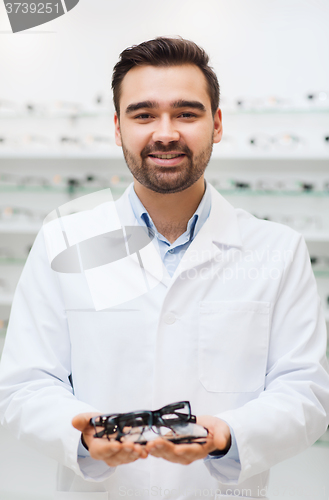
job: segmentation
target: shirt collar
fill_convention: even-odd
[[[186,232],[189,236],[189,240],[192,240],[197,234],[208,217],[211,209],[211,193],[206,181],[205,182],[205,191],[200,203],[195,212],[189,220],[187,226]],[[150,216],[135,192],[133,182],[128,192],[128,194],[131,206],[135,216],[139,224],[148,227],[150,232],[157,235],[158,239],[163,239],[163,237],[157,230]]]

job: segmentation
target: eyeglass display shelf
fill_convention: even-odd
[[[329,190],[318,191],[316,190],[291,190],[287,191],[283,190],[255,190],[246,188],[236,189],[220,189],[219,187],[218,191],[224,196],[253,196],[257,197],[261,196],[272,197],[329,197]]]
[[[65,186],[6,186],[0,184],[0,193],[42,193],[67,194],[81,194],[81,195],[93,193],[97,191],[110,188],[113,195],[122,195],[129,184],[119,187],[117,185],[107,184],[104,183],[104,185],[90,187],[79,186],[77,187]],[[329,191],[327,191],[327,195],[329,198]],[[0,176],[1,179],[1,173]]]
[[[265,108],[253,109],[230,109],[223,106],[222,109],[223,114],[228,115],[232,115],[236,116],[243,115],[257,115],[280,114],[278,115],[287,114],[298,114],[329,114],[329,107],[316,107],[310,108],[304,107],[297,108],[291,107],[281,108],[269,107]]]
[[[22,266],[26,263],[26,258],[20,257],[0,257],[0,266],[3,265],[15,265]],[[315,277],[322,278],[329,278],[329,269],[320,269],[318,270],[313,270]]]
[[[43,221],[32,223],[24,221],[24,222],[11,223],[9,222],[0,222],[0,233],[17,234],[34,234],[36,235],[42,226]],[[299,231],[304,237],[306,241],[313,242],[329,242],[329,232],[305,232]]]
[[[112,119],[115,111],[108,109],[102,109],[102,110],[59,112],[33,112],[27,113],[21,112],[15,113],[17,112],[0,113],[0,120],[4,120],[41,119],[52,120],[75,119],[83,119],[107,117],[107,118]],[[223,114],[236,116],[245,115],[292,114],[329,114],[329,106],[307,107],[292,107],[294,106],[278,107],[270,106],[266,107],[248,108],[247,109],[230,107],[223,105],[221,107]]]
[[[299,231],[303,235],[306,242],[329,242],[329,233],[323,232],[303,232]]]
[[[16,186],[0,185],[0,193],[18,193],[22,192],[31,193],[45,193],[45,192],[61,194],[73,193],[82,195],[91,193],[100,190],[110,188],[114,195],[121,195],[128,186],[128,184],[123,186],[112,185],[110,183],[105,185],[95,186],[89,188],[81,186],[77,187],[57,186],[48,185],[44,186]],[[252,196],[259,197],[264,196],[269,197],[310,197],[329,198],[329,190],[292,190],[288,191],[282,190],[255,190],[246,188],[232,189],[227,189],[215,188],[224,196]]]
[[[13,159],[57,159],[61,160],[72,159],[103,159],[116,160],[120,159],[123,160],[123,155],[120,149],[114,147],[110,149],[94,150],[65,149],[61,150],[57,149],[51,150],[38,149],[18,150],[0,150],[0,160]]]
[[[60,160],[79,159],[91,159],[95,160],[99,159],[112,160],[124,160],[121,149],[114,147],[110,149],[94,150],[68,150],[40,150],[32,148],[28,150],[0,150],[0,160],[13,159],[56,159]],[[283,161],[296,159],[303,160],[320,160],[324,161],[329,160],[329,147],[324,144],[321,152],[318,148],[312,151],[297,150],[277,151],[273,151],[265,152],[254,149],[248,150],[244,149],[236,149],[229,152],[225,151],[223,146],[221,150],[214,147],[212,159],[228,160],[232,159],[243,160],[251,159],[262,160],[279,160]]]
[[[316,446],[327,447],[329,448],[329,427],[326,432],[317,440],[315,444]],[[327,351],[327,357],[329,360],[329,354]]]
[[[0,306],[11,306],[13,300],[14,294],[12,293],[1,293],[0,296]]]
[[[42,226],[42,221],[35,223],[25,222],[27,221],[23,222],[17,223],[8,223],[0,222],[0,233],[17,234],[29,234],[36,235]]]
[[[0,266],[3,265],[15,265],[22,266],[25,264],[26,260],[26,258],[7,257],[0,257]],[[329,276],[329,270],[328,272],[328,278]]]

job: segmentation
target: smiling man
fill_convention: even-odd
[[[144,274],[153,285],[116,306],[96,304],[87,270],[55,272],[47,259],[43,230],[37,237],[15,295],[0,374],[0,407],[3,424],[9,426],[17,435],[60,463],[58,499],[104,500],[126,496],[147,499],[151,496],[177,499],[265,498],[270,467],[310,446],[328,426],[329,392],[325,324],[305,243],[299,234],[285,226],[261,220],[230,205],[203,177],[214,145],[222,139],[222,126],[218,82],[204,51],[192,42],[178,38],[158,38],[124,50],[113,72],[116,141],[135,180],[115,204],[122,227],[143,227],[152,240],[161,264],[161,274],[150,256],[142,262],[136,258],[132,267],[121,265],[119,274],[103,264],[98,275],[99,295],[107,294],[109,289],[136,288],[132,271]],[[155,410],[171,403],[189,400],[199,423],[210,431],[204,443],[175,444],[159,437],[143,445],[128,440],[123,442],[97,438],[89,418],[106,413],[119,414],[141,410]],[[76,219],[74,214],[66,219],[81,234],[87,225],[92,233],[113,216],[106,203]]]
[[[176,67],[158,67],[146,66],[136,67],[129,71],[122,83],[120,109],[120,117],[116,114],[115,119],[117,144],[122,146],[127,164],[136,180],[135,190],[142,188],[163,194],[178,193],[191,187],[197,182],[203,187],[202,177],[211,155],[213,143],[221,140],[221,116],[219,108],[213,114],[205,77],[199,67],[189,64]],[[150,96],[147,101],[144,96]],[[178,98],[185,95],[185,99]]]
[[[200,68],[191,64],[184,64],[180,66],[136,66],[128,72],[121,83],[119,107],[115,117],[116,143],[122,147],[127,164],[135,179],[134,188],[137,195],[141,200],[159,232],[171,242],[175,240],[186,231],[187,223],[197,208],[204,193],[204,172],[210,159],[213,143],[220,141],[222,132],[221,121],[221,113],[219,109],[213,110],[206,79]],[[218,92],[215,97],[218,101]]]

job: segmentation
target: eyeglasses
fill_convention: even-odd
[[[312,268],[315,270],[329,270],[329,257],[320,255],[321,256],[310,255],[311,265],[312,263]]]
[[[314,193],[314,195],[321,195],[326,196],[329,190],[329,180],[325,179],[310,179],[290,177],[275,178],[270,176],[264,177],[247,177],[225,178],[210,174],[207,179],[216,189],[223,192],[230,191],[244,192],[248,194],[262,194],[258,192],[264,192],[264,194],[282,194],[286,195],[310,193]]]
[[[114,146],[115,144],[114,136],[113,136],[109,134],[107,135],[89,135],[84,138],[84,144],[88,147],[100,147],[107,148],[110,146]]]
[[[105,438],[122,442],[128,441],[141,444],[145,444],[154,438],[154,434],[175,443],[196,443],[203,444],[207,441],[201,440],[207,437],[208,433],[207,429],[197,424],[195,416],[191,414],[191,409],[189,401],[182,401],[167,405],[160,409],[155,411],[138,411],[120,414],[103,415],[91,418],[90,423],[95,429],[94,437],[99,438]]]
[[[0,205],[0,221],[5,223],[18,222],[26,222],[24,221],[33,222],[39,222],[43,220],[46,215],[40,212],[31,210],[28,208],[12,206],[8,206],[2,207]]]
[[[250,111],[265,111],[269,109],[279,110],[293,107],[293,103],[289,99],[277,97],[272,95],[264,98],[241,97],[235,101],[236,109]]]
[[[298,231],[320,231],[323,229],[322,218],[316,215],[300,215],[278,214],[262,214],[262,215],[254,213],[255,217],[263,219],[281,223],[289,226]]]
[[[329,102],[329,92],[325,91],[317,91],[319,92],[314,92],[307,95],[307,100],[310,102],[314,105],[321,106],[328,106]]]
[[[303,144],[303,139],[295,135],[288,133],[280,134],[276,136],[271,136],[264,134],[260,134],[249,138],[249,144],[253,147],[261,150],[265,150],[270,148],[273,146],[278,149],[283,149],[288,150],[296,148],[299,145]]]

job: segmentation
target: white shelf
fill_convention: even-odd
[[[56,149],[52,150],[24,150],[20,151],[14,150],[0,151],[0,160],[13,159],[56,159],[60,160],[81,159],[106,160],[124,160],[122,150],[118,147],[114,147],[107,150],[60,150]],[[281,152],[271,151],[267,153],[263,151],[246,151],[244,148],[239,151],[235,148],[231,152],[225,151],[225,147],[214,148],[211,160],[215,160],[219,159],[224,160],[275,160],[284,161],[297,160],[322,161],[329,160],[329,146],[327,151],[322,152],[317,150],[309,152],[302,151]]]
[[[6,223],[0,222],[0,233],[17,234],[27,234],[36,235],[42,226],[42,222],[38,223],[28,223],[24,222],[18,223]],[[307,243],[308,242],[329,242],[329,233],[317,233],[304,233],[303,235]]]
[[[308,242],[329,242],[329,233],[304,233],[303,235],[307,243]]]
[[[11,306],[13,299],[13,293],[4,293],[0,294],[0,305]]]
[[[0,221],[0,233],[19,234],[27,234],[36,235],[42,226],[42,222],[34,224],[30,223],[14,223],[16,224],[8,223],[1,223]]]
[[[322,161],[329,160],[329,146],[328,151],[322,152],[318,150],[309,152],[301,151],[282,152],[278,151],[270,151],[266,153],[262,151],[257,152],[253,150],[249,152],[244,148],[239,151],[236,149],[229,153],[219,146],[217,150],[214,146],[212,157],[212,159],[252,160],[277,160],[281,161],[298,160],[311,160],[315,161],[320,160]]]
[[[20,151],[14,150],[0,151],[0,160],[11,159],[57,159],[61,160],[74,159],[99,159],[114,160],[123,159],[123,155],[122,150],[118,147],[114,147],[108,150],[60,150],[56,149],[52,150],[24,150]]]
[[[47,121],[58,120],[72,120],[108,118],[112,121],[114,117],[114,110],[109,108],[97,109],[90,108],[83,110],[78,110],[66,111],[62,110],[44,111],[25,113],[21,111],[0,112],[0,120],[20,120],[35,121],[43,120]],[[276,115],[298,115],[303,114],[310,115],[329,114],[329,106],[325,105],[321,106],[312,106],[308,105],[300,106],[289,105],[283,106],[278,106],[250,107],[248,108],[238,107],[233,104],[229,105],[223,103],[220,107],[222,111],[223,115],[238,116],[253,115],[257,116]]]
[[[327,106],[320,107],[314,108],[306,107],[287,107],[277,108],[273,107],[249,109],[242,109],[244,108],[236,109],[223,106],[221,108],[223,114],[232,116],[255,115],[259,116],[270,115],[298,115],[303,114],[312,115],[325,114],[329,114],[329,107]]]

